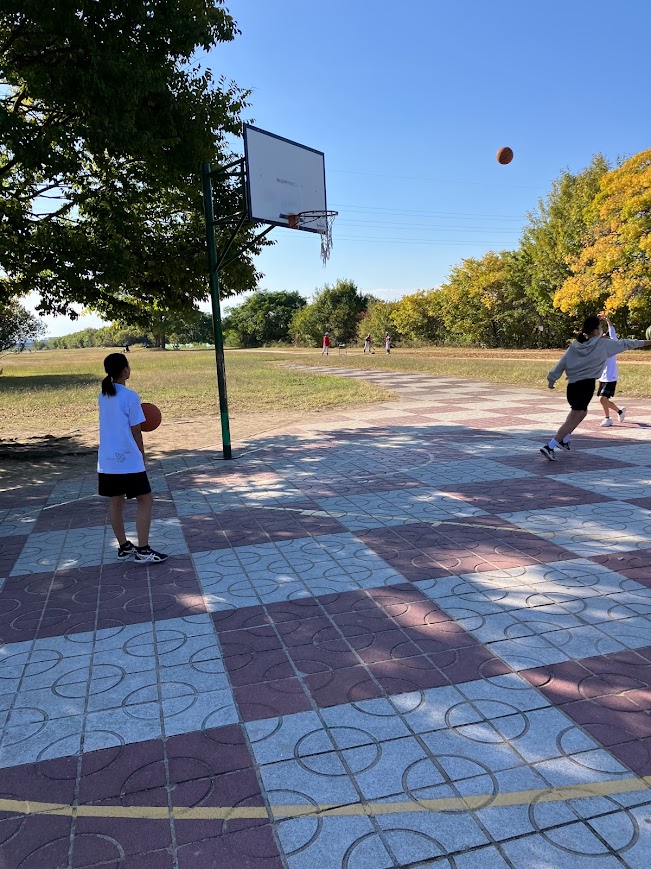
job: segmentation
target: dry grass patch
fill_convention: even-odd
[[[55,350],[21,354],[3,358],[4,373],[0,377],[0,433],[6,437],[32,433],[60,433],[87,427],[95,429],[97,422],[97,396],[103,374],[103,360],[108,351],[96,348],[84,350]],[[305,372],[295,372],[280,366],[268,354],[227,352],[227,372],[229,407],[233,413],[309,412],[386,401],[394,396],[388,391],[363,381],[318,376]],[[134,350],[129,357],[132,368],[131,385],[144,400],[158,404],[167,420],[212,416],[218,414],[218,403],[214,353],[210,351],[156,351]]]

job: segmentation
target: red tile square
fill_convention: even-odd
[[[401,630],[397,629],[375,633],[360,634],[349,638],[349,642],[361,660],[366,664],[374,663],[382,661],[388,661],[421,655],[421,651]]]
[[[270,620],[263,606],[253,606],[217,611],[211,613],[211,617],[218,632],[235,630],[243,628],[248,628],[270,623]]]
[[[584,700],[566,704],[562,710],[605,746],[618,744],[637,739],[651,737],[651,714],[644,711],[631,701],[627,701],[625,697],[620,697],[617,710],[592,701]]]
[[[429,657],[451,683],[456,684],[497,675],[502,675],[511,672],[511,668],[482,645],[477,644],[472,646],[449,651],[430,654]]]
[[[165,746],[171,785],[186,781],[188,774],[193,773],[202,778],[252,768],[253,763],[242,728],[238,725],[230,725],[173,736],[166,739]]]
[[[191,815],[194,808],[227,807],[239,808],[264,807],[264,800],[261,794],[256,772],[252,769],[204,778],[191,778],[173,786],[172,793],[177,844],[183,844],[234,832],[269,823],[268,814],[259,819],[245,819],[234,817],[227,817],[223,819],[193,819]]]
[[[348,668],[318,673],[306,676],[304,682],[312,697],[318,706],[325,707],[375,698],[382,696],[383,690],[374,682],[366,668],[361,665]]]
[[[240,831],[222,836],[208,838],[178,847],[178,869],[232,869],[282,869],[283,865],[279,857],[270,824],[262,826],[251,826]],[[179,821],[175,823],[175,827],[184,822]]]
[[[291,646],[287,650],[297,671],[305,675],[343,669],[357,665],[359,661],[356,655],[342,638],[335,648],[325,647],[313,644],[298,646]]]
[[[447,679],[428,657],[421,655],[419,656],[370,664],[368,669],[387,694],[396,694],[438,687],[447,684]]]
[[[83,753],[82,758],[78,795],[80,803],[87,803],[110,800],[112,804],[167,806],[166,786],[167,778],[164,761],[163,744],[161,740],[150,740],[138,743],[128,743],[124,745]],[[141,795],[144,791],[147,795],[144,802],[131,802],[135,795]]]
[[[286,679],[234,688],[234,695],[243,721],[250,721],[281,716],[311,710],[311,704],[299,679],[294,677]]]
[[[11,818],[0,820],[0,866],[5,866],[9,869],[44,869],[48,867],[67,866],[72,819],[44,814]]]
[[[241,654],[225,657],[224,662],[233,686],[239,686],[256,684],[294,677],[294,670],[285,651],[281,649],[274,649],[261,654],[255,653]]]
[[[106,817],[87,817],[81,816],[76,821],[73,850],[73,867],[80,867],[116,865],[122,866],[122,861],[115,863],[123,854],[130,857],[163,848],[168,848],[172,845],[170,819],[140,819],[136,822],[128,818]],[[148,806],[146,793],[139,795],[137,805]]]
[[[286,647],[301,646],[309,644],[335,651],[344,650],[348,648],[339,631],[325,615],[317,617],[298,620],[280,622],[276,627],[283,643]]]
[[[282,645],[273,625],[266,624],[248,628],[244,628],[220,633],[220,643],[224,657],[250,655],[254,656],[260,653],[283,649]]]

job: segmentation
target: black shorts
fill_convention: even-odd
[[[615,394],[617,385],[617,381],[612,381],[606,382],[600,381],[598,389],[598,397],[613,398]]]
[[[567,400],[572,410],[583,411],[587,411],[590,402],[594,394],[596,382],[595,379],[584,379],[567,385]]]
[[[124,474],[114,474],[98,473],[98,495],[107,497],[124,496],[129,499],[136,498],[137,496],[149,494],[151,489],[147,474],[144,470],[143,472]]]

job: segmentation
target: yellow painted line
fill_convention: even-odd
[[[456,797],[403,801],[360,803],[345,805],[331,804],[271,805],[268,811],[266,807],[225,806],[221,807],[173,807],[174,820],[217,820],[250,819],[292,818],[310,815],[347,816],[401,814],[413,812],[437,812],[470,810],[488,807],[526,805],[541,802],[555,802],[637,792],[651,788],[651,776],[602,781],[553,788]],[[76,807],[64,804],[0,799],[0,813],[29,815],[48,814],[83,817],[99,817],[154,820],[169,818],[168,807],[141,806],[109,806],[81,805]]]

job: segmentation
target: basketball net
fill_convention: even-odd
[[[320,222],[321,226],[318,230],[321,236],[321,257],[324,267],[329,259],[333,243],[332,234],[333,224],[338,212],[331,210],[312,210],[287,215],[288,227],[296,229],[307,227],[315,223]]]

